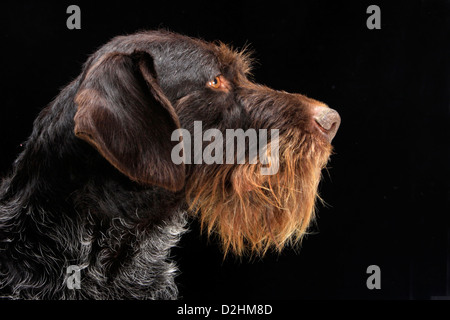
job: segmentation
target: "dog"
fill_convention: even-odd
[[[269,250],[279,251],[287,245],[300,242],[314,217],[314,211],[321,171],[326,165],[332,152],[331,142],[340,124],[340,115],[323,103],[302,95],[278,91],[253,82],[251,72],[251,55],[245,51],[238,51],[220,42],[212,43],[163,30],[157,30],[116,37],[90,56],[78,77],[63,89],[60,93],[36,118],[32,133],[14,164],[11,175],[3,179],[0,189],[0,295],[12,299],[177,299],[178,291],[174,279],[178,272],[176,264],[170,258],[170,249],[176,245],[185,230],[189,215],[195,216],[208,235],[219,237],[225,254],[262,256]],[[174,134],[180,130],[194,134],[195,124],[201,120],[202,130],[224,133],[230,129],[254,130],[259,135],[267,131],[267,143],[256,142],[266,151],[276,142],[278,146],[262,161],[251,161],[246,152],[244,163],[200,163],[187,157],[186,136]],[[185,161],[176,164],[172,155],[181,142],[184,146],[179,153]],[[276,172],[263,175],[261,170],[276,163]],[[201,152],[208,148],[208,138],[200,142]],[[216,136],[214,144],[221,143]]]

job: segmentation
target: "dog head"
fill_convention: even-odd
[[[143,185],[154,185],[172,191],[184,190],[192,213],[199,214],[202,226],[210,233],[217,233],[222,240],[225,252],[243,254],[247,251],[263,254],[271,247],[281,250],[288,242],[301,240],[313,217],[321,169],[325,166],[332,151],[331,142],[340,124],[339,114],[322,103],[302,95],[277,91],[250,81],[251,60],[246,52],[238,52],[221,43],[214,44],[168,32],[147,32],[115,39],[97,52],[88,62],[76,97],[75,134],[90,143],[116,168],[131,179]]]

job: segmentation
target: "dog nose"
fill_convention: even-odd
[[[329,142],[334,138],[340,125],[341,121],[340,116],[337,111],[325,106],[317,106],[313,108],[313,118],[317,126],[320,130],[326,137]]]

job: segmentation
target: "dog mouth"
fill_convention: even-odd
[[[196,172],[196,179],[188,181],[187,190],[187,199],[191,206],[191,213],[200,217],[201,229],[207,231],[208,235],[216,234],[221,241],[224,254],[233,253],[239,256],[248,254],[263,255],[270,249],[281,251],[285,246],[299,244],[304,235],[308,233],[309,224],[314,220],[315,203],[318,196],[317,188],[321,175],[321,169],[325,167],[331,152],[331,144],[318,146],[311,136],[303,134],[297,130],[291,130],[280,135],[279,171],[274,175],[261,175],[261,163],[255,164],[248,163],[237,165],[227,164],[210,167],[211,172],[200,170]]]

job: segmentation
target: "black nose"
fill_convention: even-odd
[[[325,134],[329,142],[334,138],[340,125],[341,121],[340,115],[334,110],[325,106],[316,106],[313,110],[313,118],[315,122],[323,134]]]

